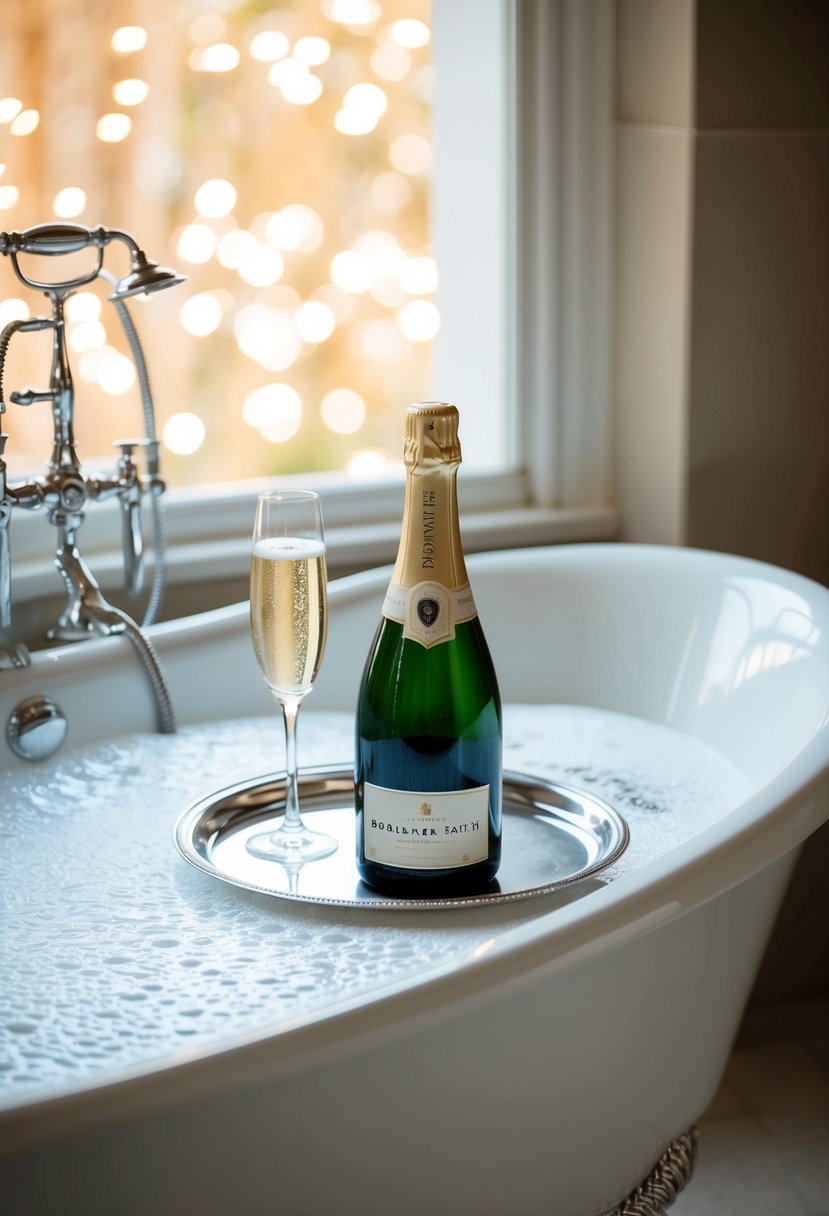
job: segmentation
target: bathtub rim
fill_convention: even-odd
[[[263,1076],[285,1075],[355,1051],[366,1036],[405,1033],[406,1025],[443,1016],[445,1009],[461,1010],[466,1002],[479,1001],[506,985],[561,973],[599,958],[604,952],[687,913],[797,849],[826,818],[824,785],[829,768],[829,722],[826,718],[788,765],[715,823],[632,872],[566,906],[500,932],[489,955],[472,960],[461,952],[429,971],[390,982],[370,993],[333,1003],[276,1027],[263,1026],[246,1034],[76,1086],[35,1096],[0,1107],[0,1157],[18,1144],[43,1140],[154,1104],[167,1088],[170,1101],[180,1101],[208,1088]],[[567,545],[550,550],[577,561],[647,555],[646,560],[658,562],[668,554],[698,555],[733,570],[771,577],[805,593],[818,586],[802,576],[751,559],[661,546]],[[248,606],[245,602],[190,618],[154,626],[151,633],[160,653],[184,644],[200,645],[247,626]],[[85,648],[62,648],[34,656],[68,682],[81,670],[110,667],[115,648],[130,645],[124,638],[109,638]],[[338,580],[337,596],[362,598],[367,586],[384,588],[390,571],[384,568]],[[2,673],[28,682],[32,668]],[[506,556],[501,552],[469,559],[472,565]],[[539,550],[516,550],[516,556]]]

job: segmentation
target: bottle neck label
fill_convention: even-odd
[[[411,588],[404,588],[393,582],[389,586],[383,608],[383,616],[403,624],[403,637],[419,642],[426,648],[454,639],[456,625],[472,619],[478,614],[469,584],[457,589],[449,590],[441,584],[433,581],[424,581]]]
[[[468,583],[459,530],[456,480],[457,466],[429,466],[408,470],[401,540],[392,581],[400,587],[410,589],[426,581],[437,584],[451,591]]]

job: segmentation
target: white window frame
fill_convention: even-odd
[[[463,536],[467,551],[523,545],[616,538],[618,528],[610,463],[613,123],[613,0],[433,0],[436,66],[435,141],[439,160],[465,146],[463,165],[436,188],[434,237],[442,274],[442,334],[435,362],[450,391],[435,387],[445,399],[483,402],[476,426],[497,426],[508,466],[505,471],[463,472],[460,484]],[[261,481],[167,492],[169,583],[246,575],[254,498]],[[332,573],[389,562],[395,555],[402,504],[402,479],[358,484],[341,474],[309,474],[292,480],[318,489],[323,498]],[[11,531],[14,598],[25,600],[58,592],[50,559],[55,535],[40,513],[15,511]],[[90,509],[80,536],[82,550],[103,586],[117,586],[120,568],[118,506],[110,502]],[[487,284],[473,276],[465,294],[447,286],[468,278],[481,222],[500,237],[501,252]],[[494,130],[475,120],[474,87],[500,94],[502,105],[483,109]],[[468,58],[469,29],[486,22],[486,63]],[[476,324],[481,291],[496,296],[485,327]],[[463,216],[474,213],[478,227],[464,240]],[[446,189],[453,193],[452,208],[445,207]],[[486,178],[501,185],[487,192]],[[492,60],[506,55],[506,69]]]

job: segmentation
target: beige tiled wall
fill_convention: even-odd
[[[696,134],[693,278],[691,314],[687,541],[692,545],[741,552],[829,581],[829,137],[817,132],[705,132]]]
[[[617,116],[615,206],[616,211],[614,337],[614,470],[625,539],[668,544],[683,543],[686,530],[688,460],[687,441],[687,374],[693,186],[693,0],[622,0],[616,8],[616,78]]]
[[[617,487],[626,539],[683,543],[758,556],[829,582],[829,5],[822,0],[669,0],[617,0],[617,222],[615,391]]]

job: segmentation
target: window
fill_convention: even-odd
[[[199,216],[196,194],[204,182],[233,182],[221,143],[210,151],[217,157],[173,196],[169,218],[140,209],[129,173],[98,174],[97,184],[125,209],[111,216],[138,237],[150,256],[190,271],[188,285],[136,303],[134,314],[145,343],[159,412],[236,411],[234,424],[220,427],[220,449],[276,450],[284,459],[279,476],[298,471],[323,490],[333,572],[392,560],[399,528],[401,474],[387,465],[388,475],[362,481],[339,472],[359,446],[399,454],[402,410],[411,398],[436,396],[456,400],[462,411],[462,523],[467,549],[613,536],[617,519],[608,502],[607,419],[611,91],[612,3],[608,0],[433,0],[430,13],[424,0],[360,0],[350,12],[380,13],[361,30],[331,17],[346,12],[346,0],[320,0],[309,6],[331,35],[370,54],[393,45],[419,64],[420,86],[407,99],[409,132],[427,140],[434,160],[432,174],[376,164],[361,169],[364,196],[383,177],[389,203],[403,180],[413,193],[399,212],[411,226],[395,238],[413,275],[406,300],[438,305],[440,327],[431,341],[411,342],[411,360],[388,369],[375,396],[361,392],[369,418],[377,403],[388,406],[389,429],[332,437],[334,457],[321,456],[314,441],[264,441],[249,422],[238,421],[251,391],[285,374],[246,363],[246,375],[262,373],[257,385],[217,373],[181,370],[183,342],[204,350],[217,340],[182,332],[179,313],[195,295],[220,296],[192,321],[203,326],[225,301],[211,274],[236,274],[215,256],[224,232],[237,232],[229,216]],[[192,69],[190,53],[235,40],[240,55],[237,82],[255,78],[282,114],[315,109],[286,102],[267,78],[273,66],[296,56],[256,61],[242,35],[219,33],[255,20],[259,32],[275,34],[279,0],[266,10],[245,0],[172,5],[166,0],[150,0],[139,9],[148,26],[153,13],[162,33],[141,52],[153,73],[146,99],[130,111],[135,129],[156,91],[177,89],[182,73],[208,91],[226,87],[219,74]],[[186,485],[191,458],[166,452],[164,462],[173,587],[203,569],[202,543],[209,546],[213,577],[239,581],[246,573],[253,484],[228,481],[232,461],[206,466],[202,476],[225,485]],[[12,528],[15,578],[43,595],[54,575],[47,565],[53,531],[39,514],[15,510]],[[110,503],[89,511],[81,541],[95,573],[108,587],[118,581],[118,507]],[[253,237],[268,242],[267,222],[292,202],[308,201],[287,185],[296,166],[255,163],[254,169],[286,190],[277,203],[257,203],[250,214],[267,217]],[[103,38],[102,60],[111,61],[116,4],[71,0],[84,8],[78,36]],[[217,247],[208,262],[184,263],[178,249],[189,226],[213,231]],[[411,18],[430,30],[430,40],[419,47],[388,40],[391,24]],[[52,429],[43,412],[31,451],[36,471],[43,469]],[[376,319],[396,319],[400,297],[387,304],[353,291],[356,307],[378,308]],[[99,75],[109,109],[112,84],[140,77],[116,58],[117,79]],[[201,198],[207,210],[222,210],[230,193],[219,185]],[[327,274],[337,251],[352,251],[353,233],[320,253]],[[27,378],[13,374],[10,353],[7,386],[42,380],[43,359]],[[176,180],[176,167],[161,157],[143,170]],[[323,285],[313,276],[294,288],[302,303]],[[278,293],[288,286],[284,277],[268,288],[241,283],[240,291]],[[343,147],[366,148],[371,137],[339,133]],[[165,36],[173,10],[187,49]],[[309,345],[303,371],[332,342],[327,339]],[[106,421],[114,438],[125,431],[111,416],[120,399],[109,401]],[[318,28],[285,32],[294,49],[301,36],[321,37]],[[41,6],[20,4],[16,12],[38,22]],[[71,75],[70,38],[63,23],[60,42]],[[129,139],[107,148],[120,165]],[[324,396],[321,386],[308,396],[312,415]],[[9,441],[10,475],[19,439],[15,431]],[[15,146],[35,148],[36,131]],[[351,85],[345,78],[338,86],[340,103]],[[28,64],[17,92],[34,76]],[[340,378],[323,386],[354,388]],[[291,251],[272,245],[287,264]],[[44,216],[27,214],[17,228]],[[305,64],[312,77],[325,65]],[[9,167],[0,183],[14,185]]]
[[[250,0],[131,4],[64,0],[57,24],[48,6],[15,4],[6,44],[7,80],[17,94],[0,99],[0,134],[6,134],[0,201],[4,228],[22,229],[49,220],[128,230],[151,257],[188,275],[184,286],[129,303],[148,357],[167,480],[178,487],[313,470],[375,470],[399,459],[399,408],[408,400],[429,396],[432,339],[439,325],[429,224],[432,149],[430,111],[431,75],[428,0],[275,0],[270,8]],[[75,430],[84,462],[107,458],[111,441],[136,430],[136,374],[117,313],[106,301],[109,284],[98,281],[67,300],[67,337],[76,388]],[[14,467],[39,467],[50,449],[50,410],[39,405],[16,413],[7,457]],[[48,380],[49,336],[20,335],[10,343],[8,385]],[[19,286],[7,261],[2,261],[2,321],[43,309],[43,298]],[[27,272],[43,280],[78,274],[82,257],[30,258]],[[127,269],[122,248],[110,248],[105,263],[119,275]]]

